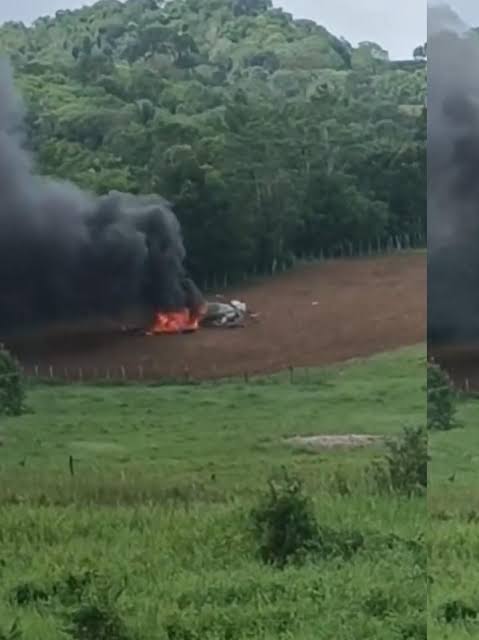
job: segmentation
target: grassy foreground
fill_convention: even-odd
[[[426,499],[381,495],[373,491],[366,471],[372,459],[383,453],[378,449],[313,453],[293,449],[282,440],[293,435],[365,433],[394,436],[404,427],[425,424],[425,350],[414,348],[297,377],[292,382],[284,375],[249,382],[169,387],[34,387],[29,394],[30,413],[19,419],[3,419],[0,429],[0,638],[28,640],[232,640],[293,638],[297,640],[422,640],[426,638],[425,550],[421,540],[426,528]],[[281,466],[300,473],[314,502],[319,523],[346,535],[363,537],[364,544],[355,554],[313,560],[281,570],[261,564],[250,528],[250,512],[273,470]]]
[[[431,434],[429,439],[431,459],[428,495],[430,524],[429,557],[429,639],[434,640],[464,640],[479,637],[479,503],[478,480],[479,448],[479,398],[463,398],[459,404],[458,419],[460,428],[451,431]]]

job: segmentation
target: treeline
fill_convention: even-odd
[[[203,280],[221,272],[232,275],[296,255],[330,253],[351,243],[355,246],[396,236],[426,238],[426,177],[425,50],[420,46],[407,62],[390,62],[386,52],[372,42],[354,48],[311,21],[295,19],[266,0],[175,0],[166,4],[155,0],[102,0],[89,9],[58,12],[55,18],[41,18],[30,28],[11,22],[0,28],[0,49],[11,57],[28,104],[29,138],[42,172],[70,179],[101,194],[114,189],[136,193],[157,191],[172,201],[183,226],[192,274]]]

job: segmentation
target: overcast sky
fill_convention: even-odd
[[[425,42],[427,33],[426,4],[424,0],[275,0],[275,4],[299,17],[313,19],[327,28],[335,35],[344,37],[354,44],[362,40],[370,40],[378,43],[388,50],[393,58],[409,58],[417,45]],[[93,4],[94,0],[0,0],[0,23],[9,20],[20,20],[28,23],[41,15],[52,14],[59,9],[78,8],[86,4]],[[479,0],[454,0],[457,6],[462,5],[462,9],[469,8],[472,15],[462,14],[466,20],[474,20],[474,13],[478,13]]]

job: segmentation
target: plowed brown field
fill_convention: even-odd
[[[41,375],[91,378],[120,377],[177,377],[187,375],[199,379],[272,372],[292,366],[319,366],[426,341],[426,281],[427,259],[423,252],[366,259],[340,260],[302,267],[273,279],[228,291],[227,297],[244,300],[257,317],[241,329],[202,329],[195,334],[157,337],[128,336],[118,331],[101,331],[78,334],[31,337],[10,345],[29,374],[35,370]]]

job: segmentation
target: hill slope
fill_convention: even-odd
[[[294,19],[265,0],[175,0],[166,4],[151,0],[102,0],[92,7],[39,20],[30,28],[11,22],[0,28],[0,49],[11,57],[28,104],[29,137],[42,172],[74,180],[80,185],[101,193],[114,189],[136,192],[158,191],[173,201],[184,228],[192,271],[198,277],[242,271],[248,264],[271,264],[272,259],[336,248],[347,241],[356,244],[381,236],[404,234],[418,238],[425,233],[425,66],[423,62],[390,63],[385,52],[371,42],[355,49],[311,21]]]

